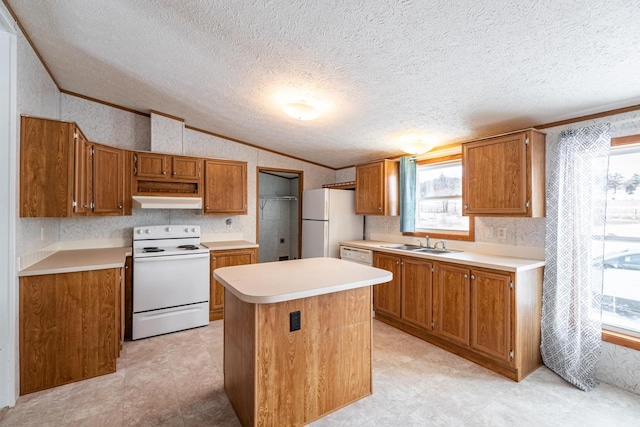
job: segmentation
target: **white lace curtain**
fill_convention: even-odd
[[[541,351],[544,363],[568,382],[583,390],[588,391],[598,385],[592,374],[601,353],[601,321],[602,263],[604,251],[604,233],[610,129],[609,123],[561,132],[556,155],[552,162],[547,188],[546,259],[543,290]]]

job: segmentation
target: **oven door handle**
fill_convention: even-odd
[[[203,253],[199,254],[174,255],[166,256],[159,256],[151,257],[135,258],[134,263],[168,261],[190,259],[205,258],[209,258],[209,253]]]

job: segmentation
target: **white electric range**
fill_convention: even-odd
[[[200,227],[192,225],[139,226],[133,229],[133,307],[132,336],[134,340],[206,325],[209,323],[209,249],[200,244]]]

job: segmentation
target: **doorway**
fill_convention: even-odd
[[[303,171],[267,168],[258,167],[257,191],[258,196],[257,205],[257,232],[259,247],[259,262],[267,262],[291,260],[300,258],[301,244],[301,206],[303,186]]]

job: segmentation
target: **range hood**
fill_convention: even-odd
[[[133,201],[132,206],[133,208],[148,209],[195,209],[202,210],[202,198],[196,197],[184,197],[162,196],[132,196]]]

